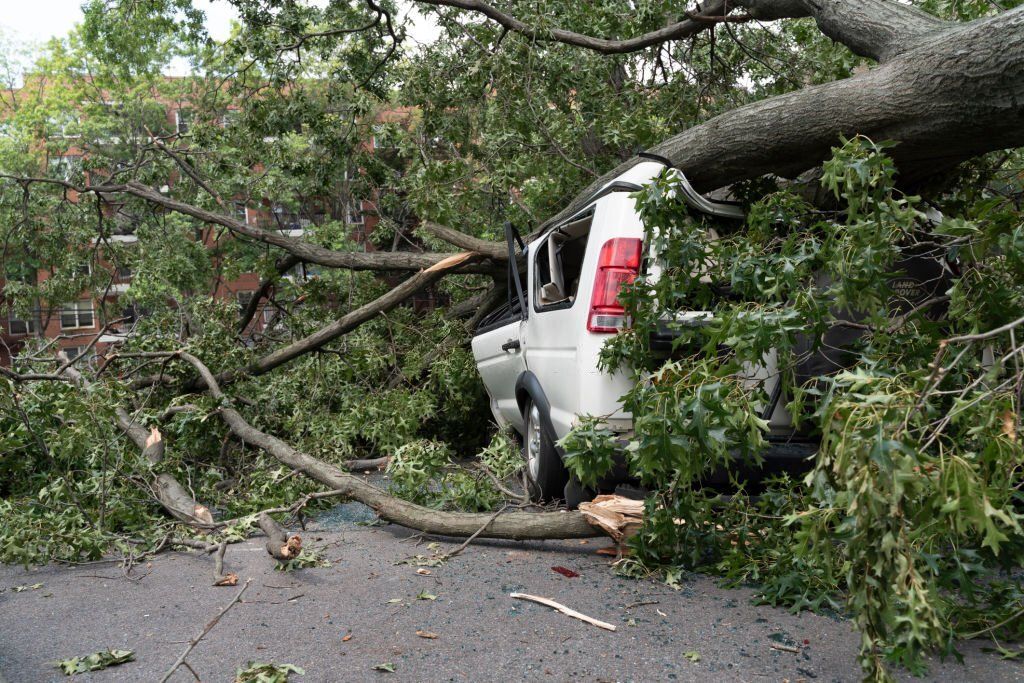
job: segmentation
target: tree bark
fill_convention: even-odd
[[[874,59],[881,62],[909,49],[928,35],[955,26],[915,7],[890,0],[735,0],[734,6],[745,8],[751,17],[761,20],[775,20],[789,18],[813,17],[820,31],[828,37],[843,44],[856,54]]]
[[[370,471],[374,471],[386,468],[390,460],[390,456],[382,456],[382,457],[367,459],[353,459],[345,462],[346,469],[351,472]]]
[[[154,492],[159,502],[171,515],[185,523],[198,526],[209,526],[215,523],[209,508],[197,502],[185,488],[170,474],[164,473],[156,476],[152,484]],[[142,425],[134,421],[124,408],[116,408],[117,425],[124,431],[140,450],[145,458],[154,465],[161,461],[165,452],[165,444],[158,430],[147,431]],[[80,382],[85,380],[75,369],[74,374],[78,375]]]

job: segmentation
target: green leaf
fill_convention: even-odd
[[[60,661],[56,664],[67,676],[104,669],[109,667],[126,663],[134,660],[134,652],[130,650],[113,649],[113,650],[102,651],[79,657],[74,657]]]

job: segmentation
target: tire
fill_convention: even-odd
[[[581,502],[588,502],[594,499],[598,492],[593,489],[582,485],[579,481],[572,477],[567,482],[564,487],[564,498],[567,509],[572,510],[576,510]]]
[[[530,498],[536,502],[549,501],[562,498],[565,486],[568,480],[568,474],[552,440],[542,427],[539,409],[531,402],[527,402],[524,412],[525,433],[523,449],[528,481],[530,485]]]

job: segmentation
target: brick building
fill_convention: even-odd
[[[132,283],[132,273],[127,269],[108,262],[100,251],[91,265],[82,264],[82,268],[103,268],[109,276],[110,285],[100,294],[83,289],[79,299],[56,306],[39,300],[30,314],[16,312],[7,300],[0,299],[0,365],[7,366],[29,341],[40,338],[53,341],[49,350],[63,349],[71,358],[78,357],[101,331],[98,341],[78,362],[91,362],[112,344],[124,338],[141,312],[120,301]],[[268,201],[249,205],[236,201],[233,207],[234,217],[254,226],[298,237],[311,225],[327,218],[345,220],[351,238],[367,250],[375,248],[368,239],[379,222],[372,200],[358,200],[337,207],[335,202],[326,202],[324,206],[293,209]],[[260,277],[255,273],[244,273],[237,277],[213,282],[212,295],[217,298],[235,300],[242,312],[260,288]],[[69,141],[65,152],[58,157],[50,157],[48,173],[68,177],[81,168],[84,153],[74,145],[75,136],[58,123],[56,135]],[[179,136],[188,133],[191,117],[190,109],[176,103],[164,103],[162,113],[169,129]],[[261,331],[276,309],[263,299],[256,314],[246,330],[250,335]],[[396,109],[378,114],[377,120],[382,123],[409,120],[410,110]],[[41,268],[16,275],[41,284],[52,275],[48,270]],[[196,238],[212,249],[217,230],[209,227],[196,231]],[[129,245],[137,241],[135,234],[114,234],[108,239]],[[305,277],[305,268],[301,265],[287,277]],[[9,273],[0,273],[0,285],[12,277]],[[376,147],[376,139],[366,142],[368,147]],[[230,123],[225,115],[221,125]],[[105,329],[108,323],[121,320]],[[77,201],[71,192],[70,201]]]

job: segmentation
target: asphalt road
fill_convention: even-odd
[[[619,578],[609,569],[609,558],[594,554],[607,540],[529,543],[477,542],[455,559],[422,575],[402,559],[452,549],[456,543],[443,543],[435,551],[397,527],[365,527],[353,523],[360,510],[349,505],[305,534],[306,543],[321,547],[332,566],[284,573],[275,570],[259,538],[228,548],[226,567],[251,584],[243,596],[186,659],[203,681],[232,681],[236,668],[250,660],[288,662],[306,670],[291,681],[478,681],[501,680],[562,681],[859,681],[856,659],[857,637],[848,622],[836,616],[801,614],[751,604],[751,590],[723,590],[711,579],[696,576],[676,591],[656,581]],[[0,567],[0,677],[11,683],[69,680],[53,665],[56,660],[110,648],[134,649],[137,660],[99,672],[75,676],[76,681],[157,681],[210,619],[237,594],[238,588],[212,586],[213,559],[202,554],[168,553],[137,569],[128,581],[116,565],[37,568]],[[930,680],[991,682],[1024,680],[1023,665],[982,652],[983,642],[964,646],[965,664],[934,662]],[[547,597],[618,627],[616,632],[604,631],[541,606],[509,598],[516,591]],[[183,667],[170,680],[184,683],[195,678]],[[581,574],[570,579],[552,570],[555,565]],[[394,666],[394,674],[373,670],[385,662]],[[436,640],[417,637],[417,630],[437,634]],[[14,586],[44,585],[15,592]],[[437,599],[416,599],[423,592]]]

